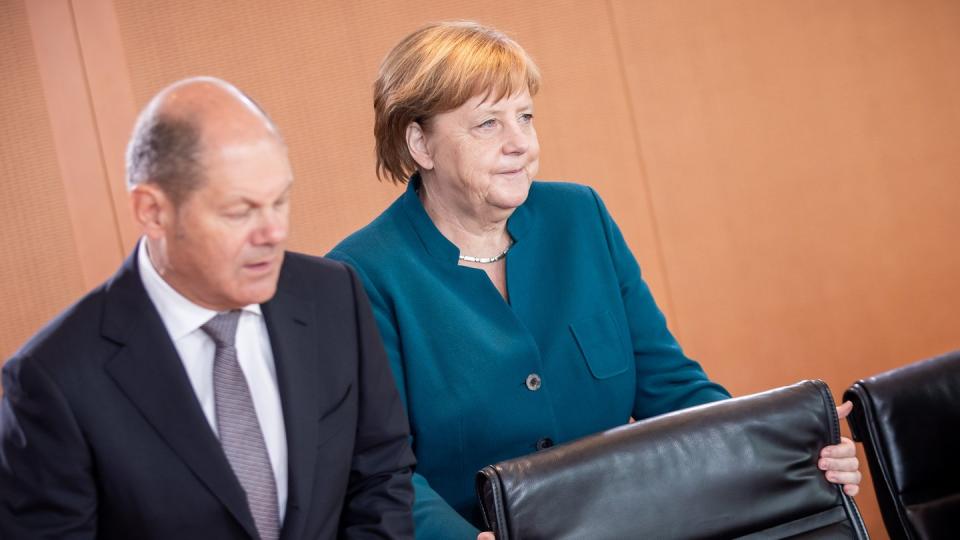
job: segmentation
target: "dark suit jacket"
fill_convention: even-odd
[[[134,252],[115,276],[44,327],[3,368],[4,397],[0,411],[0,538],[202,539],[257,538],[245,495],[201,409],[174,346],[142,284]],[[286,253],[276,296],[262,306],[275,359],[288,448],[288,499],[282,539],[353,537],[413,538],[411,471],[414,461],[409,445],[407,423],[364,291],[353,271],[334,261]]]

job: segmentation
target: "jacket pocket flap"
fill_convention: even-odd
[[[622,373],[628,369],[628,357],[625,353],[621,333],[615,320],[609,310],[577,321],[569,325],[579,348],[585,359],[592,375],[598,379],[606,379]]]

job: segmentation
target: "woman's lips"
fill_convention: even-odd
[[[497,173],[498,174],[504,176],[516,176],[524,173],[525,169],[521,168],[517,168],[519,169],[503,170]]]

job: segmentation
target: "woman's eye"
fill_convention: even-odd
[[[528,123],[526,124],[532,123],[534,116],[532,113],[525,113],[521,115],[521,121],[524,123]]]
[[[491,128],[495,126],[496,124],[496,120],[494,119],[489,119],[479,124],[478,128],[479,127],[484,128]]]

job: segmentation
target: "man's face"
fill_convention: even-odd
[[[271,135],[252,140],[209,148],[204,153],[204,181],[202,187],[191,193],[172,214],[174,218],[163,227],[164,233],[160,243],[165,251],[166,266],[160,272],[167,282],[191,301],[207,308],[222,311],[265,302],[274,296],[288,235],[289,197],[292,181],[292,173],[285,148]]]

